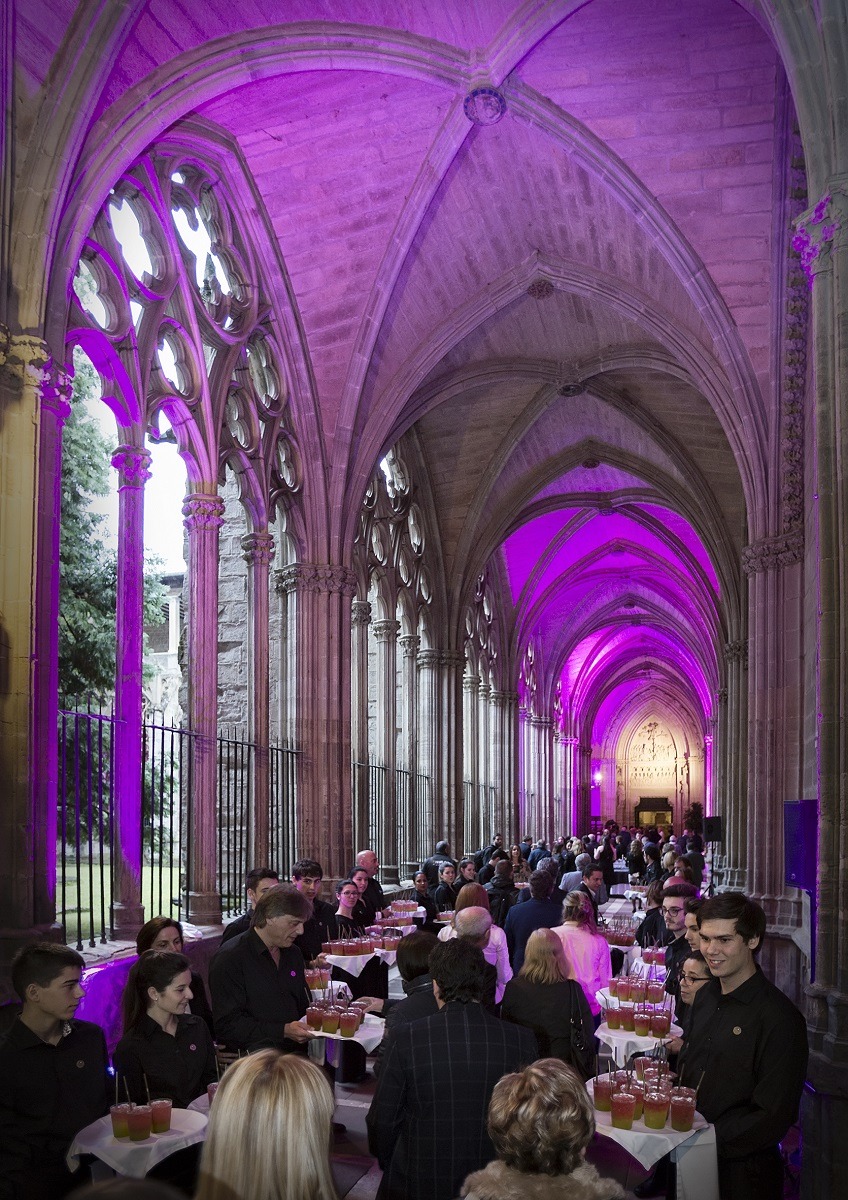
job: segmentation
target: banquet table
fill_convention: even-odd
[[[204,1113],[182,1109],[172,1109],[171,1129],[168,1133],[152,1134],[142,1142],[133,1142],[126,1139],[117,1139],[113,1136],[111,1117],[106,1115],[82,1129],[76,1136],[65,1158],[71,1172],[78,1167],[81,1155],[91,1154],[121,1175],[133,1178],[143,1178],[156,1164],[178,1151],[205,1140],[208,1118]]]
[[[623,1068],[634,1053],[646,1053],[654,1049],[659,1041],[667,1040],[651,1036],[638,1036],[633,1032],[621,1030],[610,1030],[604,1021],[596,1031],[597,1039],[609,1048],[617,1066]],[[666,1038],[679,1037],[683,1033],[679,1026],[672,1024]]]
[[[646,1172],[664,1155],[669,1153],[676,1164],[676,1200],[719,1200],[717,1157],[715,1130],[700,1114],[696,1112],[692,1132],[678,1133],[670,1129],[652,1130],[645,1127],[641,1119],[633,1122],[633,1127],[630,1131],[612,1128],[611,1112],[594,1112],[597,1133],[615,1141],[633,1157]],[[593,1096],[592,1080],[585,1086]]]

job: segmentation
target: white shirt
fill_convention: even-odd
[[[571,922],[566,923],[553,929],[562,941],[567,961],[571,968],[571,976],[581,984],[591,1011],[595,1016],[602,1010],[596,998],[596,992],[607,985],[612,974],[610,948],[605,938]]]

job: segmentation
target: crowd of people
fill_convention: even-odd
[[[706,865],[699,836],[609,828],[597,837],[521,840],[507,847],[498,833],[476,854],[455,861],[445,840],[420,867],[410,893],[420,905],[419,929],[402,939],[396,954],[403,997],[389,997],[388,970],[376,956],[358,976],[333,968],[335,980],[385,1020],[385,1035],[372,1063],[377,1085],[367,1118],[369,1148],[383,1170],[378,1200],[503,1200],[512,1196],[610,1200],[624,1194],[614,1181],[601,1178],[585,1158],[595,1120],[584,1082],[595,1073],[601,990],[615,970],[602,916],[623,858],[628,881],[648,884],[639,944],[665,947],[666,985],[682,1035],[667,1041],[672,1064],[698,1082],[698,1109],[716,1128],[721,1200],[779,1200],[783,1177],[778,1144],[795,1119],[807,1063],[806,1028],[800,1013],[757,966],[767,924],[762,907],[738,892],[701,895]],[[190,967],[179,922],[160,916],[142,927],[121,1003],[123,1033],[110,1062],[102,1029],[74,1017],[82,995],[83,957],[67,947],[38,942],[18,952],[12,973],[22,1012],[0,1043],[0,1199],[58,1200],[84,1182],[85,1167],[72,1174],[64,1158],[76,1132],[108,1112],[115,1093],[141,1104],[155,1094],[183,1109],[220,1078],[205,1142],[164,1159],[150,1175],[199,1200],[333,1200],[336,1194],[330,1167],[335,1082],[361,1080],[367,1069],[363,1047],[349,1043],[332,1065],[310,1062],[307,1045],[320,1036],[303,1021],[310,998],[305,971],[326,964],[324,944],[369,926],[387,907],[375,852],[363,850],[329,901],[321,897],[324,870],[313,858],[294,862],[284,883],[273,868],[257,867],[246,878],[247,911],[228,925],[208,971],[210,1005],[203,981]],[[673,1194],[673,1165],[665,1159],[635,1188],[639,1196]]]

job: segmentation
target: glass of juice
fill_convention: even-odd
[[[149,1138],[152,1130],[152,1113],[150,1105],[132,1105],[127,1114],[127,1120],[130,1140],[136,1142],[145,1140]]]
[[[618,1008],[607,1008],[604,1014],[607,1025],[610,1030],[616,1030],[620,1029],[620,1012]]]
[[[607,1112],[611,1111],[611,1104],[613,1081],[609,1076],[599,1076],[593,1080],[594,1105],[595,1109],[603,1112]]]
[[[617,995],[619,1000],[629,1001],[631,995],[631,982],[629,977],[623,976],[618,979]]]
[[[622,1003],[620,1006],[621,1022],[621,1029],[630,1032],[634,1032],[635,1028],[635,1011],[633,1003]]]
[[[611,1122],[613,1127],[626,1130],[632,1129],[636,1105],[636,1098],[631,1092],[619,1091],[613,1094],[611,1098],[611,1111],[612,1115]]]
[[[323,1011],[322,1017],[322,1029],[324,1033],[333,1034],[338,1033],[339,1024],[339,1020],[341,1013],[340,1009],[334,1007]]]
[[[648,1037],[651,1029],[651,1015],[644,1010],[637,1010],[634,1015],[634,1031],[638,1037]]]
[[[664,986],[661,980],[650,980],[647,986],[647,999],[650,1003],[661,1004],[664,999]]]
[[[669,1032],[671,1023],[670,1016],[667,1012],[654,1013],[651,1018],[650,1027],[651,1035],[657,1038],[662,1038],[667,1036]]]
[[[152,1117],[152,1132],[156,1134],[164,1133],[169,1131],[171,1126],[172,1104],[171,1099],[162,1098],[151,1100],[150,1105]]]
[[[644,1001],[646,997],[647,989],[647,984],[644,979],[633,977],[630,983],[630,999],[637,1002]]]
[[[618,998],[618,978],[610,978],[609,980],[607,989],[611,997]]]
[[[643,1114],[645,1089],[644,1084],[635,1079],[632,1079],[628,1089],[630,1093],[634,1095],[636,1103],[635,1105],[634,1120],[639,1120]]]
[[[672,1088],[670,1096],[670,1110],[671,1128],[677,1132],[688,1132],[692,1129],[696,1107],[696,1098],[694,1093],[691,1089],[683,1088]]]
[[[644,1098],[643,1119],[645,1126],[652,1129],[661,1129],[665,1127],[669,1106],[669,1098],[667,1093],[654,1090],[646,1090]]]
[[[347,1009],[339,1015],[339,1031],[343,1037],[352,1037],[355,1033],[359,1023],[358,1011],[355,1009]]]
[[[306,1015],[307,1027],[314,1031],[321,1031],[323,1022],[323,1010],[311,1004],[306,1011]]]
[[[633,1067],[637,1080],[644,1081],[646,1070],[651,1070],[654,1066],[654,1059],[648,1056],[638,1056],[633,1061]]]
[[[129,1137],[129,1129],[127,1121],[127,1117],[130,1107],[129,1103],[120,1103],[111,1106],[110,1113],[113,1135],[117,1139],[124,1139]]]

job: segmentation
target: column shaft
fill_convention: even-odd
[[[251,867],[271,860],[269,748],[270,731],[269,696],[269,574],[274,552],[274,539],[266,532],[256,532],[242,538],[243,556],[248,565],[247,582],[248,616],[248,719],[254,758],[251,804],[251,826],[249,840],[249,863]]]
[[[429,855],[424,843],[420,841],[417,817],[418,798],[417,793],[418,721],[418,677],[417,657],[421,639],[416,635],[405,635],[398,639],[402,654],[401,723],[402,734],[399,749],[399,764],[405,773],[406,787],[402,809],[399,813],[400,874],[402,879],[408,876],[408,864],[418,864]]]

